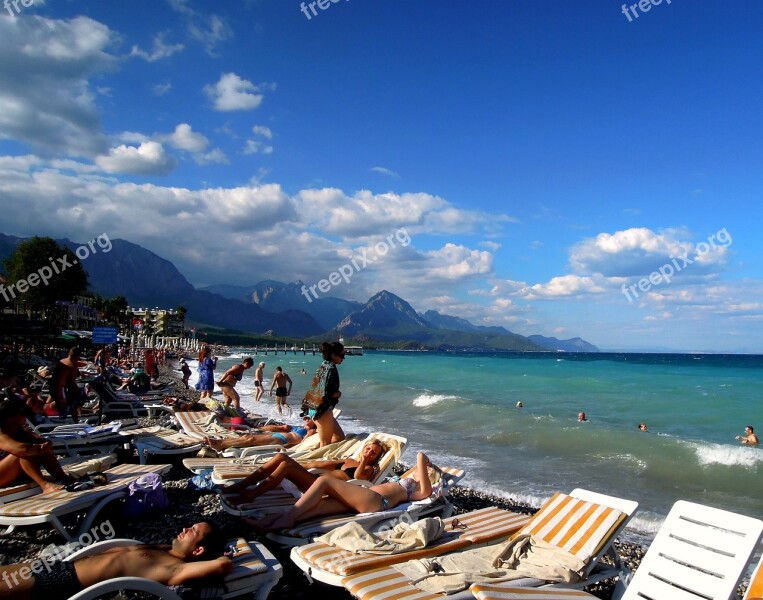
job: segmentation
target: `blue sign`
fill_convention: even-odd
[[[117,329],[112,327],[93,327],[92,334],[92,344],[113,344],[117,343]]]

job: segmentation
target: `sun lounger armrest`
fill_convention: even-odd
[[[243,458],[247,456],[260,454],[267,453],[273,453],[278,452],[284,449],[284,446],[278,445],[266,445],[262,446],[257,446],[244,448],[239,458]]]
[[[135,590],[148,593],[165,600],[182,600],[181,596],[176,593],[164,585],[149,579],[137,577],[120,577],[101,582],[89,587],[70,597],[69,600],[88,600],[96,598],[122,590]]]

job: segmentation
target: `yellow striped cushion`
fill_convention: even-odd
[[[518,588],[502,587],[497,585],[473,584],[469,589],[477,600],[565,600],[588,599],[595,600],[595,598],[589,594],[580,590],[570,590],[542,588]]]
[[[609,541],[612,534],[627,516],[616,509],[577,499],[562,493],[557,492],[547,501],[526,527],[517,534],[529,534],[537,540],[541,540],[564,549],[583,561],[587,561],[596,554],[602,545]]]
[[[529,516],[508,512],[494,506],[444,520],[445,530],[444,536],[423,549],[392,555],[377,555],[351,552],[319,542],[313,543],[297,548],[296,553],[314,567],[341,576],[346,576],[404,561],[442,554],[464,548],[476,543],[483,543],[509,536],[529,520]],[[453,529],[452,525],[455,520],[466,528]]]
[[[241,538],[237,538],[229,541],[229,547],[233,545],[234,551],[232,558],[234,564],[234,568],[225,578],[226,586],[229,582],[263,572],[267,570],[267,566],[253,550],[245,539]]]
[[[88,490],[77,492],[57,491],[46,494],[42,494],[11,502],[0,506],[0,516],[32,516],[49,514],[57,509],[64,508],[68,505],[75,505],[82,506],[85,497],[92,499],[93,504],[100,496],[104,496],[119,490],[126,490],[129,483],[145,474],[154,472],[161,473],[168,471],[171,465],[144,465],[122,464],[106,471],[109,483]]]
[[[413,586],[408,578],[393,567],[387,567],[370,571],[344,579],[342,584],[352,595],[360,600],[443,600],[444,596],[422,591]]]

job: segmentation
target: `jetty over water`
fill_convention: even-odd
[[[268,347],[255,347],[250,351],[257,355],[277,355],[282,354],[286,355],[291,354],[295,355],[300,354],[305,355],[309,354],[313,355],[320,354],[320,350],[314,343],[312,347],[302,346],[288,345]],[[363,356],[363,348],[360,346],[345,346],[345,353],[348,355]]]

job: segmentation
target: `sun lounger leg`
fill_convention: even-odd
[[[282,575],[282,566],[270,551],[263,545],[259,543],[258,549],[261,554],[263,562],[267,565],[268,569],[266,573],[270,578],[261,584],[257,590],[255,596],[255,600],[265,600],[273,588],[278,582]]]

